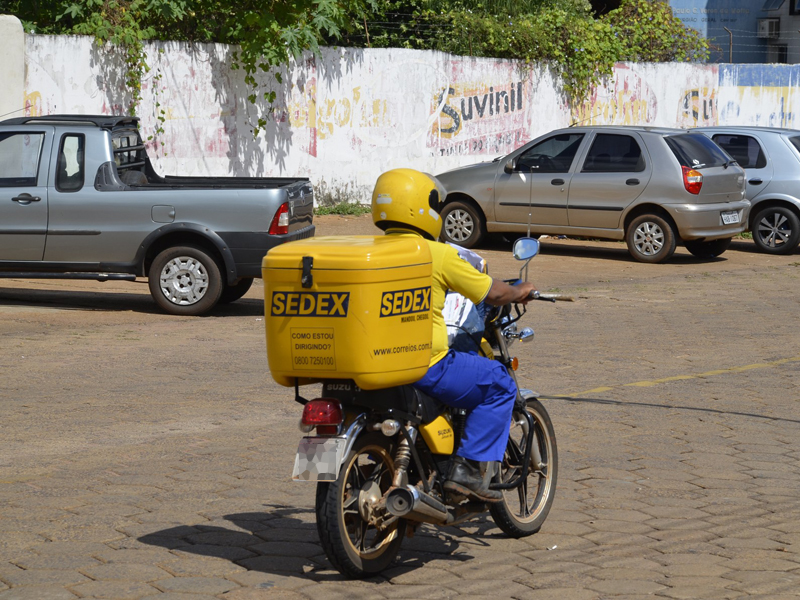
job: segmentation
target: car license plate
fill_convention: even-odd
[[[336,481],[347,442],[346,438],[318,437],[303,437],[299,444],[293,471],[292,479],[298,481]]]
[[[721,213],[723,223],[727,225],[732,224],[736,224],[740,222],[739,215],[737,211],[725,211]]]

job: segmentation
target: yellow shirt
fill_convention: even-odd
[[[485,298],[492,285],[492,278],[488,275],[480,272],[471,265],[460,258],[456,249],[443,243],[426,240],[429,246],[432,258],[432,308],[433,329],[431,367],[445,356],[449,350],[447,330],[443,315],[446,294],[448,290],[456,291],[477,304]],[[397,235],[419,235],[405,230],[390,230],[386,234]]]

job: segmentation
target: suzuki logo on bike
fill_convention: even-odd
[[[431,288],[428,287],[388,292],[384,292],[382,296],[380,315],[382,317],[395,316],[429,311],[431,307]]]
[[[338,293],[314,292],[273,292],[271,307],[271,316],[310,316],[333,317],[347,317],[350,292]]]

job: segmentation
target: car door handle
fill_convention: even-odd
[[[635,178],[632,178],[625,181],[626,185],[631,186],[639,185],[640,184],[640,180]]]
[[[560,185],[564,185],[565,183],[566,182],[562,179],[554,179],[552,180],[551,181],[551,185],[557,186]]]
[[[24,193],[12,198],[12,202],[13,201],[21,203],[25,203],[36,202],[41,201],[41,198],[37,196],[33,196],[26,193]]]
[[[748,182],[749,184],[754,185],[759,185],[763,183],[763,180],[759,178],[754,178],[750,180],[748,180]]]

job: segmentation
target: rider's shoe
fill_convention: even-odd
[[[499,490],[489,490],[489,477],[483,473],[479,462],[456,455],[454,458],[448,479],[443,486],[446,491],[459,494],[485,502],[499,502],[504,498]]]

